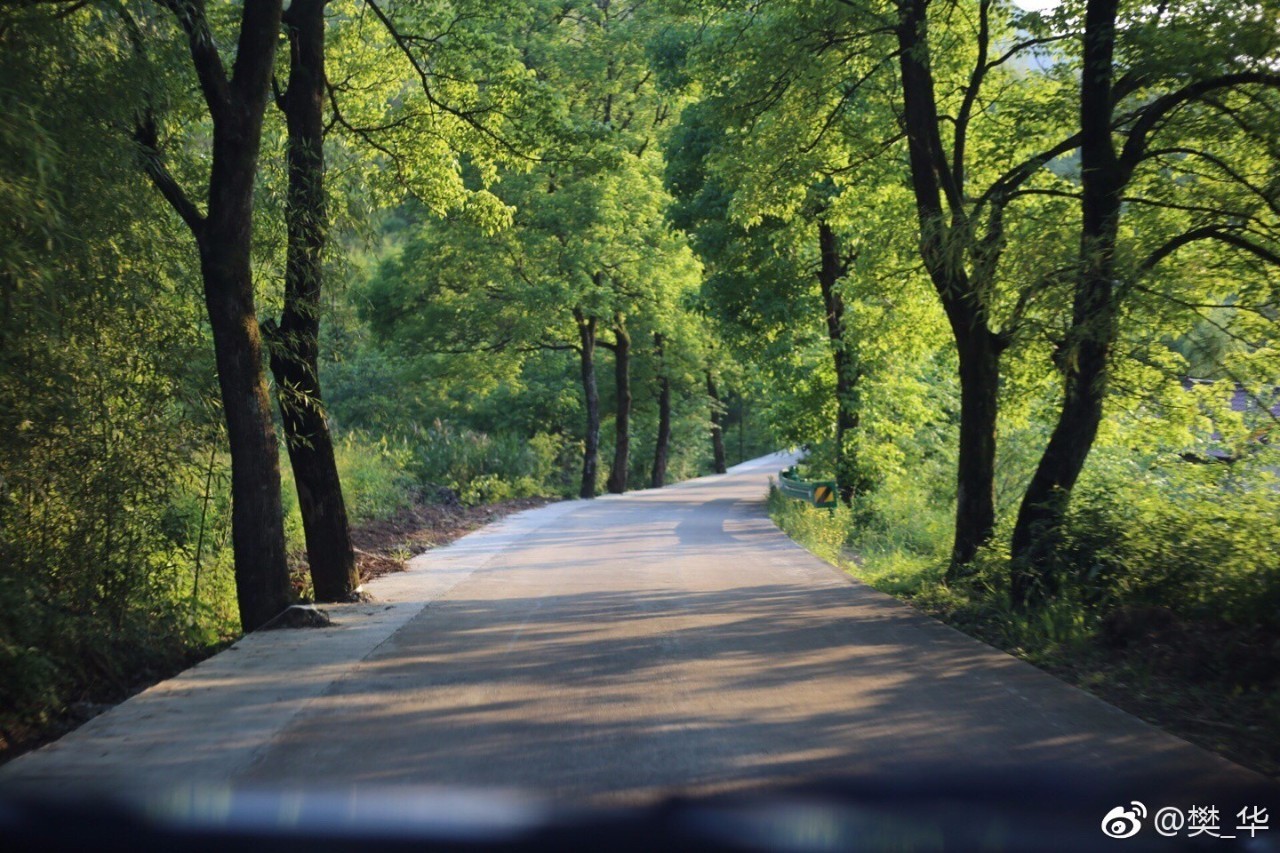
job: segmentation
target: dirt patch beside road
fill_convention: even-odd
[[[357,566],[363,583],[386,574],[405,570],[408,560],[415,555],[450,542],[472,531],[508,515],[552,503],[552,498],[523,498],[486,505],[468,507],[457,504],[420,503],[389,518],[354,527],[352,534],[357,553]]]

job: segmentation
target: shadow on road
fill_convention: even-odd
[[[297,779],[300,762],[341,763],[346,780],[358,783],[424,783],[523,787],[570,797],[639,795],[656,789],[719,789],[901,770],[921,766],[1085,765],[1097,771],[1153,780],[1188,771],[1185,755],[1143,743],[1145,731],[1127,719],[1107,732],[1114,711],[1027,668],[858,586],[766,584],[715,591],[653,590],[604,591],[534,597],[464,598],[437,602],[288,731],[287,739],[254,769],[251,779]],[[326,733],[346,730],[344,743],[327,756]],[[1047,686],[1057,691],[1047,708],[1038,701]]]

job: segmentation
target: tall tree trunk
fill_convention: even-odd
[[[231,458],[232,537],[238,606],[243,630],[254,631],[289,605],[291,597],[285,551],[277,438],[271,416],[271,405],[262,363],[262,345],[255,310],[247,239],[238,239],[236,223],[225,224],[211,216],[201,250],[201,264]]]
[[[616,401],[615,418],[615,443],[613,463],[605,486],[610,493],[621,494],[626,490],[629,464],[630,417],[632,405],[632,395],[630,385],[630,351],[631,339],[620,316],[616,321],[614,329],[615,337],[614,352]]]
[[[579,309],[575,309],[575,317],[579,329],[581,374],[586,412],[586,427],[580,497],[589,499],[595,497],[598,472],[599,438],[600,424],[599,400],[594,363],[597,321],[594,317],[586,318]]]
[[[1017,607],[1029,604],[1058,585],[1045,558],[1059,534],[1072,490],[1082,470],[1100,425],[1108,376],[1108,359],[1117,328],[1113,283],[1121,195],[1127,179],[1112,142],[1113,61],[1117,0],[1089,0],[1086,12],[1081,90],[1082,231],[1071,327],[1058,361],[1064,373],[1064,398],[1057,423],[1023,499],[1011,543],[1012,598]]]
[[[270,329],[270,364],[276,380],[278,400],[299,501],[315,599],[322,602],[349,601],[356,595],[359,583],[347,514],[319,381],[318,352],[324,248],[328,225],[324,188],[325,8],[328,0],[294,0],[283,18],[290,43],[290,70],[288,86],[281,100],[288,128],[287,253],[284,306],[279,326]]]
[[[662,488],[665,484],[671,429],[671,400],[670,381],[666,371],[664,359],[663,336],[659,333],[654,334],[655,349],[659,366],[659,423],[655,447],[654,459],[651,473],[650,484],[652,488]]]
[[[748,407],[745,400],[741,400],[740,417],[738,424],[738,438],[739,460],[741,462],[746,461],[745,452],[745,425],[747,418],[747,413]]]
[[[956,250],[968,244],[962,210],[964,202],[962,180],[952,169],[942,145],[927,30],[929,0],[898,0],[899,18],[897,33],[903,102],[903,122],[907,137],[912,187],[916,203],[921,256],[949,321],[957,349],[961,390],[960,439],[958,453],[956,525],[948,577],[955,578],[992,535],[994,528],[994,471],[998,406],[999,356],[1006,343],[990,329],[988,313]],[[950,225],[943,202],[944,196],[952,213]]]
[[[725,410],[717,390],[712,373],[708,370],[706,374],[706,386],[708,397],[711,401],[710,410],[711,427],[710,432],[712,444],[714,472],[718,474],[726,473],[726,457],[723,430],[725,415]]]
[[[712,464],[717,474],[723,474],[727,469],[724,465],[724,406],[716,386],[716,380],[712,376],[712,371],[707,370],[707,396],[712,403]]]
[[[868,483],[861,473],[855,448],[858,416],[854,399],[859,373],[853,342],[848,340],[844,328],[844,301],[837,288],[839,280],[846,275],[846,267],[839,255],[837,239],[831,227],[825,222],[818,222],[820,257],[818,276],[825,309],[827,330],[832,350],[836,377],[836,399],[837,405],[835,473],[842,502],[850,506],[854,494],[867,489]]]
[[[190,57],[212,120],[212,155],[209,175],[207,213],[202,214],[165,166],[158,146],[155,119],[149,112],[141,118],[134,134],[144,152],[143,166],[152,182],[191,230],[199,248],[206,306],[212,333],[232,465],[232,534],[238,604],[243,629],[252,632],[289,605],[291,597],[285,552],[277,445],[262,357],[262,343],[255,307],[250,255],[254,188],[262,127],[281,16],[281,0],[245,0],[242,9],[233,75],[227,75],[201,2],[174,0],[168,5],[187,38]]]
[[[981,547],[989,541],[995,527],[994,481],[998,403],[1000,343],[995,336],[980,328],[964,333],[956,331],[961,392],[956,514],[952,558],[948,573],[949,578],[954,579],[962,566],[970,562]]]

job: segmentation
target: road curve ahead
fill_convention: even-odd
[[[561,799],[642,802],[670,794],[728,791],[925,767],[983,772],[1032,767],[1051,774],[1068,765],[1102,780],[1178,786],[1190,798],[1216,784],[1257,781],[1249,772],[1159,731],[846,577],[792,543],[768,520],[763,504],[768,480],[785,462],[777,455],[666,489],[556,504],[521,514],[414,560],[410,571],[371,586],[383,604],[337,608],[335,628],[263,633],[99,718],[59,744],[11,763],[0,781],[79,779],[158,785],[178,779],[273,785],[414,785],[520,788]]]

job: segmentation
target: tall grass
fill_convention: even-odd
[[[410,469],[413,456],[411,449],[403,443],[381,437],[375,438],[359,431],[352,431],[338,437],[334,444],[335,457],[349,519],[354,524],[390,517],[413,504],[415,481]],[[291,469],[286,464],[282,470],[282,494],[288,543],[295,550],[304,547],[302,521],[297,501],[295,483]]]
[[[559,435],[540,433],[528,439],[516,434],[491,434],[455,427],[439,420],[427,427],[414,429],[404,440],[410,456],[406,465],[420,484],[446,487],[454,492],[464,504],[472,505],[516,498],[540,496],[564,496],[572,493],[574,472],[580,450],[577,443]]]
[[[954,505],[926,477],[899,477],[834,513],[772,494],[769,512],[782,529],[806,547],[877,589],[912,601],[1002,646],[1033,656],[1094,638],[1107,615],[1123,608],[1163,607],[1187,624],[1210,624],[1262,636],[1280,635],[1280,562],[1275,559],[1275,544],[1280,538],[1280,485],[1273,465],[1261,457],[1248,464],[1190,464],[1173,455],[1141,457],[1120,449],[1097,450],[1073,496],[1066,524],[1051,560],[1060,585],[1053,597],[1032,613],[1017,612],[1010,606],[1008,546],[1011,520],[1006,514],[993,540],[955,582],[945,582]]]

